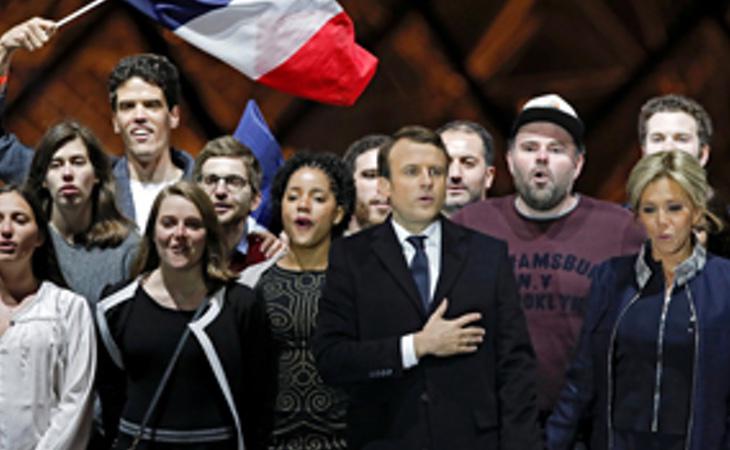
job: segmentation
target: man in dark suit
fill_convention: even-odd
[[[320,372],[326,382],[344,386],[350,395],[348,415],[348,444],[355,449],[425,449],[438,450],[505,449],[524,450],[541,448],[536,419],[535,362],[505,243],[454,224],[440,215],[445,196],[449,157],[440,136],[423,127],[406,127],[395,134],[393,143],[381,148],[378,161],[381,187],[390,198],[393,213],[388,221],[332,244],[324,291],[320,301],[314,350]]]

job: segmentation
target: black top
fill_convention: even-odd
[[[124,419],[140,424],[185,327],[190,321],[195,311],[174,310],[164,307],[152,299],[143,288],[137,290],[136,301],[132,307],[128,324],[121,337],[120,348],[123,352],[127,376],[130,381],[127,385],[127,400],[122,415]],[[200,345],[193,336],[189,336],[178,359],[151,421],[148,426],[172,429],[191,429],[233,426],[233,421],[222,393]],[[197,413],[189,415],[189,410]]]
[[[346,449],[344,437],[346,402],[344,392],[324,384],[316,368],[314,359],[309,343],[313,333],[318,311],[318,302],[325,277],[323,272],[293,272],[274,266],[263,274],[256,287],[257,296],[265,300],[278,357],[278,390],[274,412],[274,426],[271,448],[280,449]]]
[[[684,287],[675,287],[671,297],[666,304],[661,266],[647,255],[647,261],[652,267],[652,277],[638,299],[628,309],[618,325],[615,358],[615,382],[616,388],[613,412],[615,428],[619,430],[682,436],[686,435],[689,417],[694,355],[694,324],[688,299]]]
[[[241,424],[247,450],[264,449],[269,435],[276,379],[271,337],[265,306],[248,287],[232,282],[227,284],[223,301],[212,301],[200,318],[202,338],[191,332],[177,362],[148,428],[189,431],[231,428],[235,437],[233,414],[225,400],[221,382],[215,378],[211,359],[219,362]],[[168,309],[160,305],[135,283],[99,302],[99,311],[106,325],[101,327],[97,383],[103,407],[105,435],[112,440],[119,429],[128,435],[124,423],[140,424],[185,326],[190,322],[194,312]],[[110,356],[110,341],[118,350],[124,367],[118,366]],[[201,340],[209,344],[210,359],[203,350]],[[124,422],[119,423],[120,414]]]

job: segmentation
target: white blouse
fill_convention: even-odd
[[[89,308],[84,298],[49,282],[43,282],[35,296],[26,300],[13,312],[9,327],[0,337],[0,449],[16,450],[39,449],[69,450],[84,449],[89,436],[92,415],[94,374],[96,366],[96,344],[94,326]]]

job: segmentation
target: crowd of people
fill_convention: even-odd
[[[524,103],[509,131],[505,157],[516,193],[496,199],[487,195],[495,176],[495,145],[487,129],[474,122],[456,119],[435,130],[409,125],[391,134],[370,134],[352,143],[343,154],[297,152],[273,175],[271,224],[257,224],[250,215],[262,203],[262,168],[251,149],[229,135],[210,140],[195,156],[171,146],[171,135],[180,123],[180,91],[177,69],[164,55],[140,54],[123,58],[110,74],[108,86],[112,123],[124,149],[123,157],[110,156],[88,127],[69,119],[51,126],[34,149],[0,126],[0,319],[0,449],[141,449],[432,449],[437,450],[718,449],[730,447],[730,337],[730,246],[727,237],[728,204],[710,187],[705,170],[711,155],[712,121],[702,106],[688,97],[671,94],[649,99],[639,113],[638,127],[642,156],[626,179],[627,204],[616,204],[577,193],[573,187],[588,157],[583,121],[571,104],[557,94],[539,95]],[[54,22],[33,17],[0,35],[0,115],[4,107],[12,53],[44,47],[56,31]]]

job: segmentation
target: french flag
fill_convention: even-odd
[[[170,0],[166,1],[126,0],[130,4],[196,47],[222,60],[258,82],[287,93],[326,103],[345,106],[353,105],[375,73],[378,60],[355,42],[353,22],[335,0]]]
[[[281,147],[271,131],[257,103],[252,98],[247,103],[236,130],[233,134],[234,138],[251,149],[260,165],[262,173],[262,179],[260,188],[261,200],[259,207],[251,214],[259,224],[268,227],[271,221],[272,210],[270,192],[274,177],[277,171],[284,163]]]

